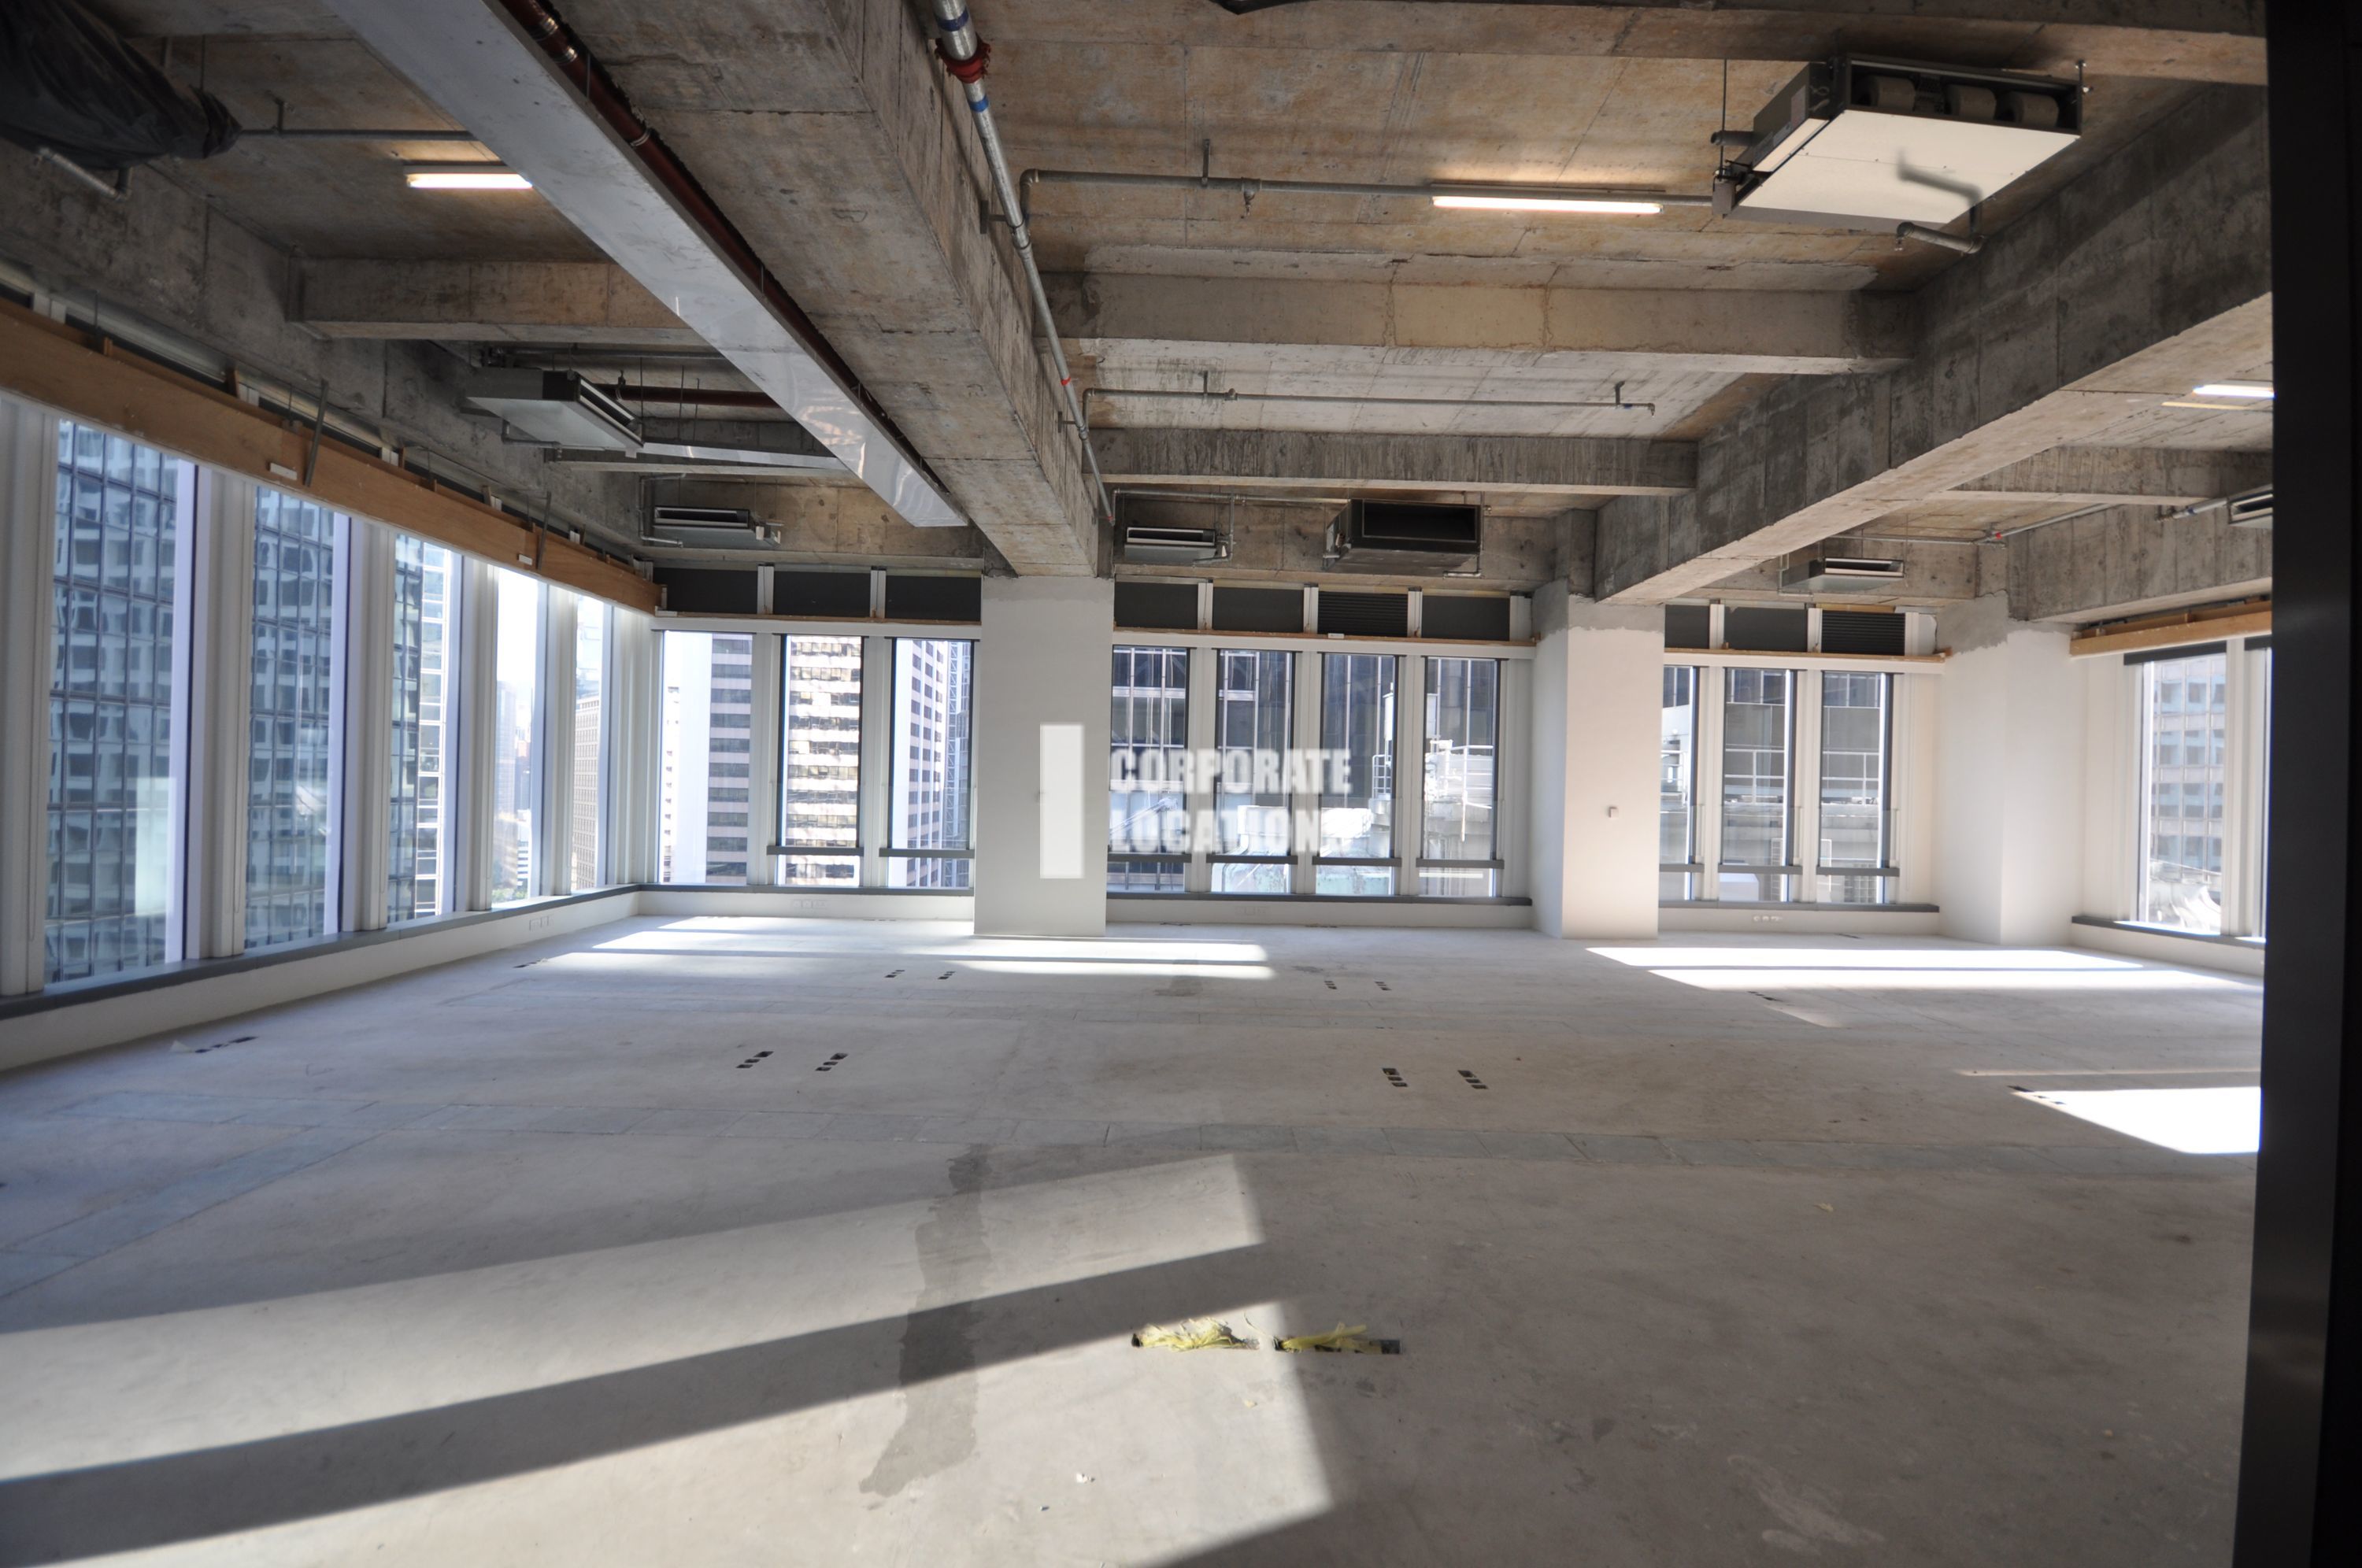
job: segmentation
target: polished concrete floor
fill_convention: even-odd
[[[1654,944],[1561,944],[1529,933],[1142,928],[1087,944],[975,939],[948,925],[647,918],[0,1079],[0,1562],[89,1557],[217,1563],[1878,1563],[2147,1564],[2228,1561],[2254,1161],[2125,1136],[2120,1112],[2166,1117],[2168,1143],[2237,1149],[2240,1088],[2253,1086],[2260,993],[2251,981],[2085,954],[1906,941],[1671,937]],[[1257,1348],[1183,1353],[1131,1346],[1141,1325],[1218,1314]],[[1401,1342],[1398,1356],[1279,1353],[1275,1338],[1346,1323]]]

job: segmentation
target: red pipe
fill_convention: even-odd
[[[803,348],[851,392],[912,463],[934,480],[933,471],[803,310],[771,276],[749,243],[646,122],[639,118],[602,68],[593,61],[559,18],[540,0],[501,0],[504,7],[580,91],[590,106],[616,131],[656,179],[682,204],[690,217],[714,239],[751,287],[780,314]]]

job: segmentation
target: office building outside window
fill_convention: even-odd
[[[685,884],[745,885],[750,853],[752,674],[754,639],[749,635],[667,632],[662,642],[663,692],[659,857],[659,880]]]
[[[1183,770],[1187,737],[1188,650],[1185,648],[1118,646],[1112,651],[1109,889],[1109,892],[1181,892],[1186,885],[1187,802]],[[1177,856],[1158,853],[1179,848]]]
[[[964,890],[971,886],[971,695],[975,644],[965,640],[898,638],[895,642],[889,740],[888,886]]]
[[[540,817],[542,715],[541,655],[545,588],[536,579],[496,568],[495,712],[491,740],[493,751],[493,797],[491,901],[496,904],[530,897],[536,891],[535,844]]]
[[[1794,673],[1786,669],[1727,668],[1722,751],[1722,834],[1719,872],[1720,898],[1734,901],[1786,901],[1794,896],[1792,784],[1794,724]]]
[[[2138,666],[2142,753],[2139,870],[2134,917],[2138,922],[2202,934],[2218,934],[2224,930],[2224,858],[2228,738],[2227,653],[2219,650],[2180,657],[2157,659]]]
[[[860,763],[863,684],[863,641],[860,637],[787,636],[782,638],[781,815],[779,844],[791,852],[784,857],[783,882],[856,887],[860,873]]]
[[[1892,675],[1827,670],[1821,674],[1821,723],[1816,874],[1818,900],[1825,903],[1882,904],[1892,901],[1894,886],[1892,823]]]
[[[1695,807],[1697,770],[1698,715],[1697,694],[1700,670],[1694,667],[1668,666],[1663,671],[1661,723],[1660,778],[1660,898],[1679,900],[1696,898],[1700,872]]]
[[[1291,890],[1291,805],[1284,763],[1293,736],[1293,656],[1286,652],[1226,649],[1216,654],[1215,737],[1222,766],[1214,794],[1217,841],[1212,867],[1214,892],[1284,896]],[[1255,773],[1256,755],[1279,756],[1284,768],[1276,780]],[[1231,781],[1244,778],[1245,788],[1232,790]]]
[[[458,558],[451,551],[403,534],[395,536],[388,920],[397,922],[431,916],[446,911],[448,813],[453,798],[449,765],[455,642],[453,605],[458,581]]]
[[[341,631],[336,613],[335,571],[341,519],[318,504],[263,488],[256,500],[251,631],[245,947],[250,950],[322,935],[334,926],[334,847],[338,819],[335,793],[340,708]]]
[[[1499,891],[1496,806],[1500,662],[1486,658],[1429,657],[1425,662],[1423,808],[1418,891],[1428,896],[1491,897]]]
[[[63,421],[58,427],[53,575],[54,635],[50,711],[50,767],[47,807],[49,882],[44,922],[46,980],[53,982],[123,973],[179,959],[189,687],[185,628],[194,475],[192,466],[121,437]]]
[[[1320,694],[1322,750],[1344,758],[1343,790],[1325,788],[1338,781],[1334,771],[1324,778],[1319,811],[1319,837],[1314,890],[1320,895],[1384,896],[1395,893],[1393,824],[1396,657],[1390,655],[1323,654]]]

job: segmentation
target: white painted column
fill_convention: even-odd
[[[1822,670],[1803,668],[1793,673],[1795,704],[1790,775],[1795,795],[1791,806],[1795,836],[1792,861],[1800,867],[1792,897],[1799,903],[1818,902],[1818,856],[1820,846],[1820,775],[1822,735]],[[1816,646],[1818,629],[1818,610],[1811,612]]]
[[[394,534],[391,530],[356,518],[350,521],[337,591],[344,603],[345,645],[342,653],[343,753],[339,796],[341,877],[338,924],[345,931],[379,931],[388,922],[387,889],[391,823],[391,737],[395,570]]]
[[[748,886],[770,886],[779,882],[783,861],[765,851],[780,838],[780,795],[782,788],[781,723],[784,643],[780,635],[757,631],[752,637],[750,694],[748,810]]]
[[[461,631],[455,668],[447,682],[458,700],[454,735],[454,845],[450,871],[455,911],[490,909],[495,768],[493,737],[497,701],[498,592],[491,564],[472,558],[461,558],[458,578],[461,589],[455,620]]]
[[[1210,752],[1218,743],[1217,714],[1217,680],[1220,654],[1215,647],[1195,647],[1189,654],[1185,744],[1195,753]],[[1191,836],[1184,877],[1184,892],[1196,895],[1212,891],[1213,867],[1209,856],[1218,847],[1211,836],[1198,834],[1198,825],[1212,820],[1216,797],[1215,780],[1208,779],[1205,788],[1189,791],[1186,797]],[[1210,583],[1202,586],[1201,602],[1210,602]]]
[[[653,617],[639,612],[611,606],[609,669],[607,821],[609,876],[616,883],[647,882],[656,879],[661,756],[661,699],[657,641]]]
[[[188,727],[190,792],[187,866],[189,956],[235,957],[244,947],[249,782],[255,520],[259,487],[250,480],[208,468],[197,472]]]
[[[1951,655],[1941,680],[1941,712],[1937,735],[1937,865],[1940,928],[1947,936],[2008,945],[2058,944],[2068,941],[2081,883],[2084,688],[2069,657],[2067,629],[2011,621],[2003,596],[1992,595],[1948,609],[1940,618],[1938,641]]]
[[[1291,748],[1300,752],[1322,748],[1321,701],[1326,666],[1319,648],[1309,648],[1289,656],[1293,662],[1290,691],[1293,704]],[[1300,897],[1315,893],[1319,844],[1317,829],[1297,832],[1297,822],[1317,824],[1327,768],[1324,765],[1310,780],[1309,788],[1291,791],[1289,800],[1292,861],[1290,892]],[[1309,607],[1311,590],[1308,590],[1308,624],[1311,624]]]
[[[1533,765],[1534,686],[1532,663],[1525,659],[1501,660],[1495,783],[1497,855],[1503,862],[1498,889],[1503,897],[1529,896],[1531,874],[1529,826]]]
[[[859,771],[857,776],[859,860],[858,885],[865,889],[885,888],[887,862],[881,854],[887,843],[891,779],[891,709],[893,677],[894,638],[883,635],[865,635],[863,641]],[[873,574],[873,605],[882,605],[883,572]]]
[[[544,715],[539,795],[535,860],[540,873],[535,891],[547,895],[571,892],[571,815],[574,777],[574,668],[579,598],[569,591],[551,587],[544,589],[542,679]]]
[[[1396,713],[1392,809],[1395,827],[1392,847],[1396,862],[1395,892],[1413,895],[1420,890],[1420,874],[1418,863],[1423,845],[1426,736],[1426,656],[1407,653],[1397,659]]]
[[[977,933],[1095,937],[1105,931],[1105,773],[1110,730],[1108,655],[1112,631],[1112,582],[1062,578],[987,579],[982,584],[982,621],[974,693],[976,809],[975,911]],[[1043,778],[1044,726],[1078,726],[1079,752],[1055,777]],[[1058,871],[1079,863],[1080,876],[1044,876],[1044,867]],[[1045,796],[1058,810],[1057,821],[1045,820]]]
[[[1538,930],[1560,937],[1646,938],[1655,936],[1658,922],[1657,766],[1662,675],[1662,611],[1656,607],[1605,606],[1572,598],[1563,583],[1548,585],[1535,595],[1534,614],[1539,641],[1534,674],[1530,878]]]
[[[50,756],[49,719],[54,651],[53,547],[58,433],[56,417],[29,404],[0,399],[0,997],[40,990],[46,976],[45,925],[50,870],[47,837]]]

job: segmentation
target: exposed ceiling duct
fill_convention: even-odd
[[[201,90],[184,88],[124,41],[114,28],[74,0],[10,0],[0,7],[0,135],[64,168],[113,172],[164,158],[205,159],[225,151],[238,139],[240,126],[221,100]]]

